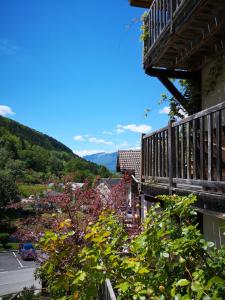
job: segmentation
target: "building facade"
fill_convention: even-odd
[[[170,121],[165,127],[147,135],[142,135],[141,170],[141,186],[143,210],[154,201],[156,196],[160,194],[171,194],[186,195],[192,193],[197,195],[196,209],[198,213],[199,223],[206,238],[215,242],[219,248],[225,241],[224,231],[225,220],[224,216],[225,210],[225,80],[225,2],[221,0],[216,1],[206,0],[130,0],[131,5],[148,8],[144,21],[144,34],[143,65],[146,75],[157,77],[173,96],[177,102],[187,113],[189,117],[176,121]],[[192,89],[192,102],[180,92],[170,78],[187,80]]]

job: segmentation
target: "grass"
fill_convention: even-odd
[[[31,185],[19,184],[18,187],[20,195],[24,196],[25,197],[29,197],[31,195],[39,195],[41,194],[48,189],[48,186],[46,185],[36,184],[38,185]]]
[[[17,242],[13,243],[8,243],[5,248],[1,245],[3,244],[0,244],[0,251],[14,250],[18,250],[19,248],[19,243],[15,243]]]

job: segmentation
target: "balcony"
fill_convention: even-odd
[[[142,189],[143,193],[153,197],[160,194],[173,194],[171,193],[184,194],[195,193],[201,201],[199,203],[200,207],[204,208],[206,206],[217,211],[222,211],[225,206],[225,198],[224,194],[225,188],[225,101],[217,105],[181,120],[174,122],[170,122],[166,127],[147,135],[142,135],[142,164],[141,168],[142,184]]]
[[[225,21],[224,17],[225,13],[225,0],[153,0],[144,22],[145,33],[144,50],[143,59],[144,67],[146,71],[154,67],[172,69],[170,70],[179,69],[191,71],[196,71],[200,69],[203,63],[205,63],[209,57],[224,51],[225,43]]]

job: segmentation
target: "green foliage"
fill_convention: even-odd
[[[201,93],[199,89],[194,85],[192,81],[184,79],[177,80],[171,79],[169,80],[173,81],[180,91],[186,101],[181,105],[174,96],[166,94],[166,93],[161,94],[161,97],[159,103],[167,102],[168,103],[170,107],[170,111],[169,115],[172,119],[175,117],[184,118],[185,113],[190,115],[195,113],[199,110],[200,106],[199,100],[201,97]]]
[[[117,299],[149,299],[156,300],[171,299],[186,300],[193,299],[200,300],[213,299],[222,300],[225,293],[225,248],[221,250],[215,249],[213,243],[205,241],[197,228],[195,218],[196,212],[190,207],[197,199],[191,195],[187,197],[173,196],[163,196],[159,197],[163,204],[163,210],[158,203],[151,207],[143,225],[143,230],[139,235],[129,239],[120,219],[115,213],[107,211],[103,212],[96,223],[90,224],[86,230],[85,243],[76,243],[72,242],[75,232],[71,230],[71,224],[66,221],[60,225],[61,229],[54,232],[48,231],[40,241],[40,247],[48,255],[48,259],[41,267],[38,274],[45,280],[50,291],[56,299],[76,299],[89,300],[100,294],[101,287],[106,278],[110,279],[116,291]]]
[[[51,179],[60,178],[69,173],[78,173],[73,180],[83,182],[88,177],[92,178],[97,175],[108,177],[111,175],[107,169],[90,162],[88,162],[74,154],[71,150],[61,143],[50,137],[27,127],[20,124],[14,121],[0,116],[0,169],[10,173],[16,181],[21,183],[36,184],[44,182]]]
[[[0,233],[0,241],[4,248],[5,248],[9,240],[9,234],[7,233]]]
[[[18,192],[17,187],[14,180],[12,176],[6,172],[2,171],[0,171],[0,207],[3,206],[4,206],[11,201],[16,201],[17,199]]]
[[[19,194],[22,196],[27,198],[28,197],[32,195],[40,195],[48,189],[48,186],[46,185],[31,185],[19,184],[18,186]]]

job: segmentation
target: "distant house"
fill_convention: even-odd
[[[117,162],[117,172],[121,172],[123,174],[127,174],[132,175],[137,179],[135,180],[139,181],[141,177],[141,151],[139,150],[120,150],[118,151]]]
[[[113,187],[120,183],[121,179],[119,178],[100,178],[97,183],[96,189],[99,191],[103,198],[108,199],[108,195],[109,196],[111,191]]]
[[[70,184],[73,191],[81,188],[84,186],[84,183],[75,183],[74,182],[70,183]]]
[[[128,197],[129,204],[131,208],[132,214],[138,213],[137,206],[139,203],[139,184],[141,176],[141,151],[139,150],[120,150],[119,152],[118,150],[117,165],[117,172],[121,172],[123,174],[124,178],[127,182],[129,190]]]

